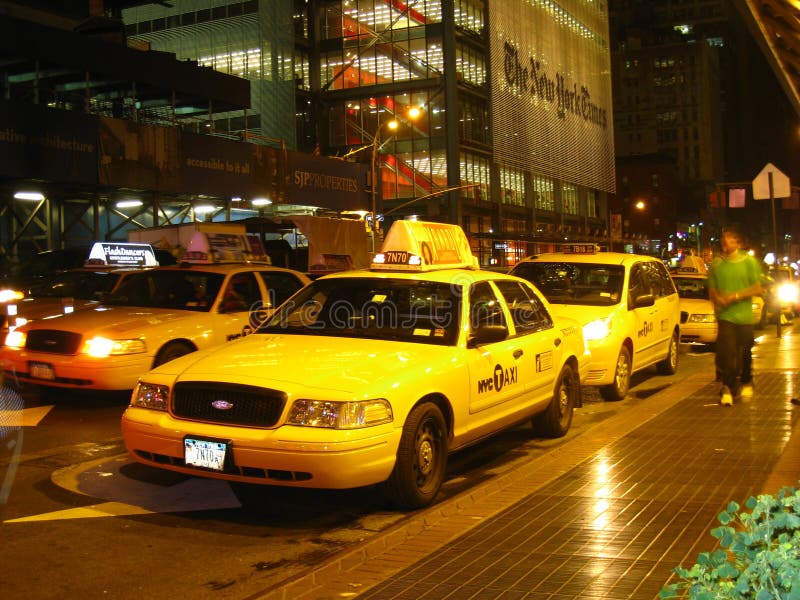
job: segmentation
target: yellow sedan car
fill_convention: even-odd
[[[717,338],[718,326],[714,306],[709,297],[707,274],[678,272],[671,275],[677,289],[679,297],[680,315],[680,341],[684,344],[696,346],[706,346],[713,345]]]
[[[398,506],[415,508],[430,504],[442,485],[448,454],[503,429],[531,419],[538,434],[554,437],[566,434],[581,398],[581,378],[589,359],[579,324],[571,320],[553,318],[547,301],[530,283],[517,277],[474,269],[463,232],[450,224],[395,222],[371,269],[327,275],[311,283],[288,301],[253,334],[228,345],[182,357],[142,375],[122,419],[122,432],[126,446],[134,460],[159,468],[235,482],[318,488],[350,488],[378,483]]]
[[[311,280],[301,273],[266,265],[248,264],[196,264],[151,269],[130,275],[98,306],[29,323],[10,332],[0,353],[7,381],[33,383],[47,387],[110,390],[128,390],[134,387],[140,375],[154,367],[193,351],[218,345],[249,333],[278,305]]]

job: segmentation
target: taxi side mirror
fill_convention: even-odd
[[[634,298],[632,305],[633,308],[639,308],[653,306],[655,303],[655,296],[652,294],[644,294]]]
[[[471,334],[466,345],[470,348],[485,344],[498,342],[507,339],[509,332],[508,327],[504,325],[479,325]]]

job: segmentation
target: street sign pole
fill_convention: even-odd
[[[777,232],[776,221],[775,204],[774,191],[773,172],[769,171],[768,175],[769,189],[769,196],[771,207],[772,229],[772,234],[773,250],[777,256],[779,252],[777,245]]]

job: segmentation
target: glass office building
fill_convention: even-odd
[[[127,37],[209,67],[251,80],[251,107],[245,112],[213,115],[213,129],[235,136],[257,136],[290,149],[366,163],[378,176],[366,179],[373,210],[387,221],[413,216],[462,224],[482,265],[508,266],[524,255],[549,249],[557,242],[608,242],[606,194],[614,192],[614,155],[607,3],[602,0],[254,0],[244,1],[185,0],[172,5],[150,4],[123,11]]]

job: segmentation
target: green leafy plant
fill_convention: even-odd
[[[718,540],[718,549],[701,553],[695,565],[688,569],[681,566],[673,569],[680,581],[665,586],[660,593],[659,598],[688,598],[696,600],[735,600],[742,599],[765,600],[771,599],[800,600],[800,489],[785,486],[776,496],[764,495],[749,498],[746,503],[747,511],[739,512],[740,505],[731,501],[725,510],[717,516],[720,526],[712,529],[711,535]]]

